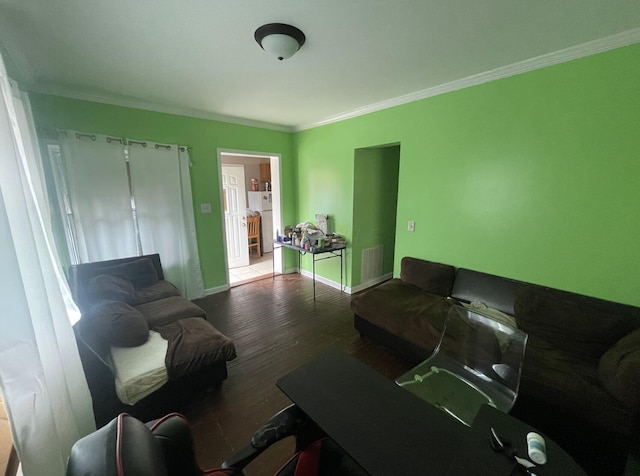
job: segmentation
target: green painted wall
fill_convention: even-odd
[[[225,283],[224,256],[215,149],[222,148],[281,153],[283,160],[283,208],[285,224],[314,220],[317,212],[331,215],[333,229],[347,237],[350,245],[346,254],[346,285],[359,285],[360,262],[355,257],[367,244],[358,233],[359,209],[357,150],[384,144],[401,144],[395,251],[395,276],[399,274],[400,257],[411,255],[640,306],[640,247],[636,244],[640,235],[640,87],[640,45],[635,45],[294,134],[35,94],[32,103],[37,124],[46,128],[75,129],[192,146],[194,203],[212,202],[214,213],[210,215],[195,214],[205,287],[216,287]],[[328,260],[318,265],[318,274],[339,282],[339,260]],[[416,220],[416,232],[407,232],[407,220]],[[293,253],[287,253],[287,267],[294,266]],[[310,261],[304,257],[303,268],[310,269]]]
[[[174,115],[37,94],[30,94],[32,109],[37,126],[47,129],[69,129],[186,145],[192,147],[191,158],[194,165],[191,174],[198,245],[205,288],[214,288],[226,284],[226,275],[223,242],[223,234],[217,162],[217,148],[282,154],[282,182],[283,218],[285,222],[293,221],[297,217],[294,180],[296,172],[292,133],[283,132]],[[201,214],[198,205],[203,202],[212,203],[213,214]],[[287,267],[294,266],[292,257],[288,257]]]
[[[362,253],[364,249],[380,246],[384,246],[383,267],[383,274],[393,273],[395,242],[400,146],[390,146],[359,149],[355,150],[354,172],[353,238],[352,243],[352,274],[351,287],[362,283],[361,273],[362,261]]]
[[[640,45],[634,45],[585,58],[297,133],[299,214],[302,218],[321,209],[335,216],[335,229],[353,240],[354,172],[354,150],[386,143],[401,143],[395,273],[399,274],[400,257],[411,255],[640,306],[640,245],[640,211]],[[407,232],[407,220],[416,220],[416,232]],[[355,273],[348,272],[348,283],[355,283]],[[348,271],[354,260],[348,252]],[[335,270],[320,272],[335,277]]]

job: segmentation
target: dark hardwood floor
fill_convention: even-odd
[[[224,459],[248,444],[253,433],[267,420],[290,402],[276,386],[276,381],[331,346],[336,347],[352,355],[392,380],[410,369],[413,363],[367,338],[361,338],[353,326],[353,315],[350,309],[350,296],[317,282],[317,299],[314,303],[311,279],[297,274],[266,279],[233,288],[229,291],[206,297],[195,302],[207,311],[209,322],[235,341],[238,357],[228,364],[229,377],[220,388],[201,395],[196,395],[189,406],[179,410],[189,418],[194,437],[198,462],[203,468],[218,467]],[[569,421],[547,409],[519,405],[526,399],[520,399],[512,413],[544,432],[571,453],[590,475],[639,474],[640,464],[634,463],[624,471],[628,442],[604,439],[597,433],[578,438],[584,432],[564,423]],[[275,445],[247,467],[247,476],[271,476],[293,452],[293,441],[287,439]],[[545,414],[551,421],[551,425],[545,425]]]
[[[331,346],[342,349],[391,379],[395,378],[411,368],[411,363],[366,338],[361,339],[353,327],[353,315],[350,309],[350,296],[320,283],[316,283],[317,296],[314,303],[312,283],[309,278],[294,274],[270,278],[233,288],[229,291],[206,297],[195,302],[205,309],[212,324],[235,341],[238,357],[228,364],[229,376],[220,389],[196,396],[192,404],[180,410],[190,421],[194,436],[198,462],[205,468],[217,466],[228,456],[248,444],[252,434],[275,413],[289,404],[289,400],[276,388],[276,381]],[[293,452],[293,442],[285,440],[279,443],[247,467],[246,472],[249,476],[272,475]]]

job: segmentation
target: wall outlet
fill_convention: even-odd
[[[414,232],[415,230],[415,221],[408,221],[408,231],[410,232]]]
[[[201,213],[205,214],[209,214],[213,212],[212,211],[211,203],[201,203],[200,206]]]

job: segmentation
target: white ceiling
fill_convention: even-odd
[[[573,48],[573,56],[640,41],[640,0],[187,0],[0,0],[0,46],[11,71],[29,90],[195,116],[228,119],[243,123],[268,124],[276,128],[296,130],[427,95],[449,84],[488,72],[523,70],[522,62],[547,54],[541,63],[562,60],[550,53]],[[290,23],[301,29],[308,39],[300,51],[289,60],[279,61],[263,52],[253,39],[255,28],[270,22]]]

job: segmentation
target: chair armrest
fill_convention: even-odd
[[[251,439],[251,443],[241,450],[227,459],[222,464],[221,468],[235,468],[242,469],[257,457],[265,450],[276,442],[290,436],[298,436],[303,432],[310,430],[315,430],[315,426],[304,412],[298,407],[292,404],[282,410],[271,418],[268,422],[255,432]]]

